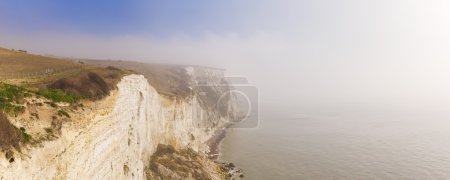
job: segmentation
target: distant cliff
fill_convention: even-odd
[[[89,105],[69,122],[63,122],[59,137],[51,141],[46,141],[35,146],[31,146],[14,153],[16,157],[13,163],[5,158],[0,157],[0,179],[151,179],[197,179],[201,178],[212,179],[224,179],[227,175],[227,168],[206,158],[209,148],[210,140],[230,122],[236,118],[238,112],[236,102],[233,97],[221,98],[228,89],[224,84],[222,71],[212,69],[195,67],[178,67],[179,71],[183,71],[183,95],[178,97],[176,92],[179,85],[169,83],[163,87],[174,90],[172,94],[163,94],[157,91],[153,86],[162,86],[149,84],[147,79],[142,75],[127,75],[117,85],[118,90],[114,91],[107,97]],[[13,124],[20,121],[10,117]]]

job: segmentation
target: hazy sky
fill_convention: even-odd
[[[188,0],[155,1],[149,0],[79,0],[75,1],[63,0],[1,0],[0,5],[0,46],[11,48],[19,48],[42,54],[50,54],[71,57],[133,60],[138,61],[209,65],[228,69],[230,75],[243,75],[260,88],[263,102],[279,102],[306,103],[316,101],[328,101],[332,102],[377,100],[384,99],[438,99],[450,97],[450,86],[447,81],[450,76],[450,1],[446,0],[253,0]]]

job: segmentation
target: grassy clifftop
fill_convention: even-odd
[[[116,68],[110,67],[89,66],[76,61],[64,59],[31,54],[21,51],[2,48],[0,46],[0,81],[4,83],[9,84],[36,91],[48,88],[65,89],[74,92],[76,88],[86,88],[85,84],[90,84],[91,81],[102,84],[101,86],[108,86],[114,88],[114,86],[126,72]],[[98,87],[103,91],[105,91],[105,87]],[[84,94],[88,94],[86,91]]]
[[[23,52],[2,48],[0,48],[0,73],[13,73],[20,72],[24,73],[29,72],[36,72],[44,70],[48,68],[58,69],[67,68],[79,67],[81,65],[76,62],[62,59],[43,56],[30,54]]]
[[[24,52],[11,50],[0,48],[0,132],[0,150],[10,149],[12,147],[19,149],[19,144],[37,144],[43,141],[56,139],[60,131],[62,123],[72,121],[73,116],[87,108],[84,104],[97,100],[109,95],[121,78],[130,72],[111,67],[103,67],[87,65],[74,61],[56,58],[30,54]]]

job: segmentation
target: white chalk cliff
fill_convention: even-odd
[[[178,149],[189,148],[201,154],[208,152],[209,148],[207,144],[208,140],[230,120],[229,117],[236,117],[236,106],[231,98],[226,101],[228,109],[222,110],[214,110],[214,104],[208,104],[201,100],[199,92],[194,89],[191,96],[182,98],[170,97],[162,97],[147,81],[142,75],[129,75],[122,78],[121,82],[117,84],[118,90],[113,92],[110,96],[98,102],[95,109],[90,112],[88,110],[71,121],[63,124],[60,137],[56,140],[42,142],[38,147],[28,147],[20,153],[16,153],[15,161],[11,164],[6,158],[0,157],[0,179],[146,179],[144,170],[148,163],[158,144],[168,144]],[[213,86],[221,83],[222,75],[214,71],[186,68],[191,79],[198,79],[197,75],[205,78],[211,92],[218,94],[223,92]],[[211,179],[219,179],[219,176],[211,175]],[[192,80],[194,84],[199,82]]]

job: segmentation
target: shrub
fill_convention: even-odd
[[[94,99],[99,99],[103,97],[108,95],[111,89],[104,79],[96,73],[90,72],[85,74],[75,77],[59,79],[48,86],[49,89],[57,89],[63,92],[79,97]]]
[[[26,129],[24,127],[20,127],[20,130],[22,134],[22,137],[25,143],[27,143],[31,141],[32,139],[31,135],[30,135],[26,133]]]
[[[113,66],[107,66],[106,69],[114,71],[122,71],[118,68]]]
[[[49,134],[53,134],[53,129],[51,128],[44,128],[47,133]]]
[[[27,134],[26,132],[22,132],[22,136],[25,143],[29,143],[32,139],[31,135]]]
[[[31,113],[29,114],[37,119],[40,119],[39,114],[37,113]]]
[[[63,116],[68,117],[66,118],[70,118],[70,115],[65,111],[61,109],[61,110],[58,111],[58,115],[62,117]]]
[[[50,102],[49,105],[54,108],[55,108],[59,107],[53,102]]]

